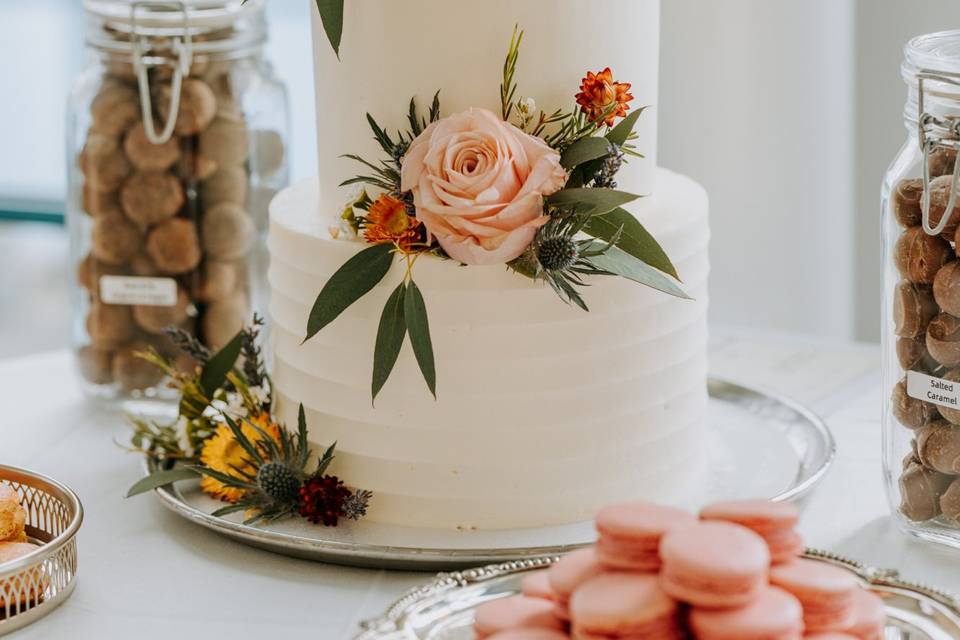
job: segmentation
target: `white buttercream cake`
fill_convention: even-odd
[[[481,4],[466,0],[347,0],[340,61],[329,47],[318,18],[314,23],[320,177],[282,192],[272,203],[269,241],[274,383],[281,419],[295,425],[298,404],[303,403],[316,450],[337,440],[337,457],[331,469],[352,484],[375,492],[368,516],[371,520],[421,527],[502,528],[527,527],[589,519],[599,505],[636,498],[668,499],[685,491],[701,477],[704,455],[702,430],[706,406],[706,329],[709,225],[705,190],[688,178],[656,167],[655,117],[660,2],[652,0],[486,0]],[[330,235],[348,193],[336,186],[356,170],[341,154],[377,155],[364,115],[368,111],[389,131],[403,127],[410,95],[426,105],[439,87],[444,115],[474,106],[499,111],[498,85],[505,48],[515,23],[526,27],[518,78],[523,92],[545,108],[568,107],[584,72],[611,67],[620,81],[631,82],[636,105],[654,105],[638,121],[636,146],[645,158],[631,158],[617,177],[620,189],[649,196],[627,206],[668,252],[692,300],[679,299],[621,278],[595,277],[584,291],[590,313],[562,302],[548,285],[521,276],[502,265],[462,267],[455,261],[424,255],[416,263],[416,281],[426,301],[437,364],[437,399],[429,395],[408,340],[402,348],[394,371],[373,404],[369,393],[375,336],[383,304],[405,271],[398,260],[381,283],[304,344],[308,313],[320,288],[345,261],[368,245]]]

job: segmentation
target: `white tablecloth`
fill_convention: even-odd
[[[124,491],[140,476],[140,459],[113,444],[128,440],[123,418],[97,409],[79,395],[69,354],[57,352],[0,363],[0,462],[29,468],[55,477],[77,490],[85,506],[86,518],[79,537],[79,572],[77,588],[71,599],[45,619],[13,636],[18,640],[64,638],[208,638],[252,639],[297,637],[335,639],[352,637],[359,620],[377,615],[403,591],[428,579],[427,575],[341,568],[292,559],[239,545],[186,522],[164,509],[151,494],[125,500]],[[912,540],[897,531],[888,516],[881,479],[878,354],[874,347],[827,344],[790,337],[762,338],[726,333],[712,342],[711,363],[714,374],[775,389],[810,404],[830,423],[840,446],[836,465],[807,505],[801,528],[810,546],[829,549],[874,565],[898,567],[906,577],[960,592],[960,553]]]

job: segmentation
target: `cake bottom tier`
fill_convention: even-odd
[[[380,309],[403,272],[398,264],[377,287],[307,343],[300,345],[313,298],[337,267],[365,245],[329,238],[326,220],[318,215],[316,183],[298,185],[279,195],[271,207],[271,311],[278,416],[288,425],[296,425],[298,406],[303,403],[315,453],[336,440],[338,456],[330,469],[349,485],[374,491],[368,519],[408,526],[472,529],[535,527],[586,520],[604,503],[637,499],[673,500],[693,490],[704,470],[703,427],[706,409],[706,301],[708,227],[706,194],[690,179],[659,169],[656,195],[643,200],[633,211],[670,254],[693,301],[679,300],[618,278],[599,278],[583,293],[592,310],[588,314],[560,302],[549,288],[497,267],[462,267],[450,261],[421,257],[413,274],[426,299],[438,369],[438,397],[435,401],[425,387],[408,342],[402,349],[391,378],[373,405],[369,397],[373,346]]]

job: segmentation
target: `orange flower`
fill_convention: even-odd
[[[388,194],[383,194],[370,206],[364,226],[364,238],[370,243],[376,244],[383,243],[395,243],[404,251],[409,251],[412,245],[420,240],[420,221],[408,214],[406,205],[403,201]]]
[[[575,97],[578,104],[591,122],[596,122],[602,118],[604,123],[608,126],[613,126],[616,117],[624,117],[629,109],[628,104],[634,98],[629,92],[632,84],[614,82],[611,69],[608,67],[598,73],[588,72],[581,82],[580,91]],[[613,105],[617,105],[608,113]]]

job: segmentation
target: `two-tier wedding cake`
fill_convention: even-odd
[[[337,441],[333,471],[373,492],[369,519],[412,526],[478,528],[528,527],[589,519],[600,505],[635,498],[668,499],[695,484],[703,472],[707,334],[708,206],[705,191],[690,179],[655,166],[659,28],[659,0],[346,0],[341,37],[334,19],[313,10],[319,177],[281,193],[272,204],[269,240],[274,387],[282,419],[296,425],[298,404],[304,404],[315,450]],[[410,115],[410,96],[416,96],[417,115]]]

